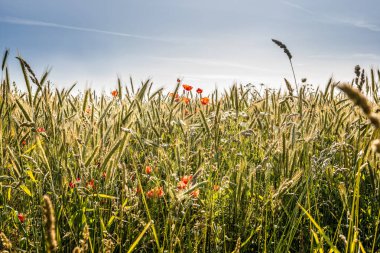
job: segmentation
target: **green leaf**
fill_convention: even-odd
[[[143,230],[133,243],[129,249],[128,252],[129,253],[133,251],[135,249],[139,242],[141,240],[145,233],[151,225],[152,223],[152,221],[150,221],[144,228]]]
[[[107,229],[109,229],[113,223],[113,221],[114,221],[116,217],[114,215],[112,216],[111,217],[108,222],[107,225]]]
[[[309,219],[314,225],[317,229],[318,231],[326,241],[329,246],[330,246],[333,251],[334,252],[338,253],[340,252],[336,247],[331,241],[329,237],[325,234],[323,230],[314,219],[307,210],[303,208],[299,203],[298,205],[307,216]]]
[[[32,182],[36,183],[37,181],[34,176],[32,171],[31,170],[27,170],[25,171],[26,173],[32,181]]]
[[[92,196],[101,198],[112,199],[117,199],[117,197],[112,196],[104,194],[93,194]]]
[[[20,187],[25,193],[31,197],[33,196],[31,192],[26,185],[20,185]]]

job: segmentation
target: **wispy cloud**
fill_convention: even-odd
[[[364,58],[374,60],[378,60],[380,59],[380,55],[371,53],[356,53],[358,54],[354,54],[353,57],[358,58]]]
[[[72,30],[86,32],[96,33],[115,36],[126,37],[138,39],[158,41],[167,42],[171,42],[174,40],[172,39],[146,36],[127,33],[117,32],[98,29],[92,28],[83,27],[60,24],[35,20],[25,19],[14,17],[0,17],[0,22],[3,23],[13,24],[18,25],[31,26],[48,27],[62,29]]]
[[[247,76],[235,75],[231,75],[213,74],[215,75],[209,74],[184,74],[187,80],[200,80],[204,79],[213,80],[229,80],[242,79],[247,78]]]
[[[323,14],[319,14],[318,17],[318,21],[322,22],[326,22],[334,24],[343,25],[348,25],[352,27],[369,30],[369,31],[376,32],[380,32],[380,26],[372,23],[368,21],[357,19],[345,17],[339,18],[328,16]],[[307,13],[309,14],[316,15],[316,13],[306,8],[301,5],[291,2],[287,1],[282,1],[282,3],[291,7]]]
[[[266,68],[257,67],[249,65],[242,64],[234,62],[215,60],[206,59],[202,58],[189,58],[171,57],[151,57],[154,59],[179,63],[187,63],[191,64],[209,66],[220,67],[224,67],[242,69],[251,70],[263,72],[275,73],[273,70]]]
[[[360,28],[375,32],[380,32],[380,26],[363,20],[356,20],[344,18],[342,19],[336,19],[337,22],[348,25],[358,28]]]
[[[313,55],[309,56],[309,58],[320,59],[331,59],[348,60],[355,59],[374,60],[378,60],[380,59],[380,55],[372,53],[354,53],[356,54],[346,55],[333,55],[327,54]]]
[[[282,3],[291,7],[301,10],[310,14],[314,14],[314,12],[298,4],[286,1],[282,1]]]

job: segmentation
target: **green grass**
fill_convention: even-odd
[[[217,91],[209,95],[209,105],[201,105],[199,93],[183,91],[181,84],[173,85],[173,92],[191,98],[190,104],[179,101],[160,90],[154,93],[150,79],[140,85],[119,83],[114,86],[118,96],[97,95],[93,90],[86,90],[81,94],[72,96],[71,89],[53,90],[46,73],[38,79],[24,59],[19,59],[25,79],[25,92],[12,85],[4,56],[0,103],[0,230],[12,243],[12,251],[47,252],[42,209],[43,195],[49,195],[54,206],[58,252],[71,252],[76,246],[86,248],[88,252],[237,252],[372,252],[378,252],[380,243],[378,227],[380,219],[379,159],[370,148],[371,141],[380,137],[379,130],[372,127],[364,114],[330,81],[324,90],[314,90],[304,84],[292,96],[289,92],[236,85],[223,92]],[[378,101],[379,71],[372,70],[361,88],[376,108]],[[182,190],[178,189],[180,178],[192,174],[192,179]],[[146,173],[146,165],[153,169],[150,174]],[[23,214],[25,221],[21,222],[17,214]],[[161,186],[164,196],[157,195]]]

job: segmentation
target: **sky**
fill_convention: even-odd
[[[315,86],[324,86],[332,75],[336,81],[350,81],[354,76],[354,67],[358,64],[368,70],[372,67],[378,69],[380,61],[380,2],[376,0],[355,1],[351,0],[321,0],[317,1],[295,0],[264,1],[248,0],[69,0],[62,1],[41,0],[0,0],[0,50],[10,49],[12,56],[9,60],[11,79],[21,83],[21,73],[15,56],[21,55],[40,76],[46,68],[51,68],[50,79],[58,88],[69,87],[77,81],[77,89],[90,88],[107,92],[117,87],[117,76],[127,85],[130,75],[136,83],[151,78],[156,87],[174,88],[177,77],[195,87],[200,87],[210,92],[215,88],[224,89],[235,83],[258,85],[262,83],[270,87],[279,88],[284,86],[284,77],[293,82],[292,72],[286,55],[270,39],[275,38],[286,44],[292,54],[297,79],[305,78]]]

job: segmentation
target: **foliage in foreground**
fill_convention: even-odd
[[[319,252],[327,251],[360,252],[377,252],[380,244],[378,230],[380,210],[379,175],[379,160],[370,147],[372,140],[379,137],[379,130],[373,128],[363,113],[335,87],[331,79],[324,90],[314,90],[304,84],[295,92],[287,81],[288,91],[262,90],[253,86],[235,86],[222,93],[216,91],[206,100],[200,100],[202,93],[183,90],[179,81],[171,96],[161,90],[151,93],[151,81],[147,81],[137,89],[132,82],[127,86],[120,84],[111,96],[98,96],[89,89],[78,95],[71,95],[71,89],[56,90],[51,87],[46,74],[38,79],[28,64],[19,57],[26,84],[26,93],[12,87],[4,56],[0,103],[0,250],[44,252],[50,250],[84,252],[123,252],[135,250],[145,252]],[[359,87],[371,100],[372,110],[376,111],[380,73],[371,69],[371,74]],[[53,210],[47,214],[47,199],[51,200]],[[55,225],[46,220],[52,214]]]

